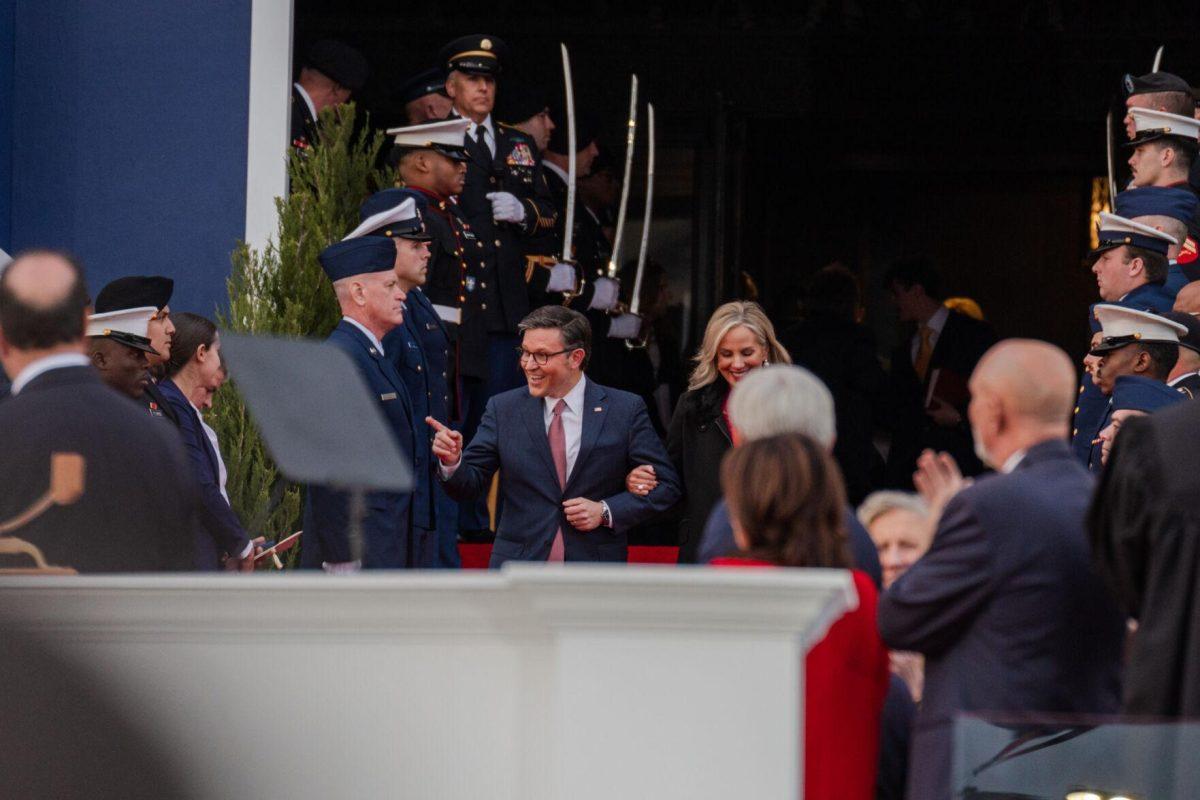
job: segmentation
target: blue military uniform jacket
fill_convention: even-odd
[[[1093,384],[1090,374],[1084,373],[1081,379],[1077,406],[1075,410],[1071,445],[1072,451],[1082,464],[1088,465],[1092,456],[1093,442],[1106,424],[1109,403],[1107,397]],[[1174,303],[1175,293],[1162,284],[1149,283],[1138,287],[1113,304],[1133,309],[1152,312],[1170,311]],[[1100,461],[1097,448],[1096,462]]]
[[[413,411],[405,384],[388,358],[353,324],[343,319],[326,341],[347,353],[361,372],[368,387],[377,400],[398,445],[409,463],[413,463],[415,448]],[[320,569],[322,562],[340,563],[352,560],[348,535],[349,519],[348,494],[323,486],[310,485],[307,490],[303,529],[302,566]],[[411,493],[373,492],[366,496],[366,512],[363,521],[364,551],[363,564],[364,568],[401,568],[407,566],[411,527]]]
[[[450,342],[446,328],[422,290],[418,288],[408,292],[403,324],[387,334],[382,341],[386,355],[404,382],[411,402],[416,444],[414,455],[415,470],[412,515],[413,525],[429,530],[436,527],[431,447],[434,431],[424,421],[426,415],[443,422],[449,418],[449,396],[447,362]]]

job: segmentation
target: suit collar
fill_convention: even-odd
[[[365,339],[369,345],[375,348],[380,356],[385,355],[384,349],[379,339],[363,325],[357,321],[347,317],[343,317],[339,326],[343,323],[349,326],[349,328],[361,335],[361,338]],[[376,355],[373,351],[371,355]]]
[[[557,471],[549,445],[544,415],[544,402],[542,398],[536,397],[526,392],[521,405],[524,421],[534,448],[540,455],[555,486],[558,482]]]
[[[10,389],[10,394],[14,396],[18,395],[22,389],[37,377],[50,371],[73,367],[86,367],[90,365],[90,361],[87,356],[81,353],[58,353],[37,360],[29,364],[13,378]]]
[[[63,385],[77,384],[87,382],[102,383],[98,374],[89,366],[80,365],[76,366],[65,366],[45,371],[31,378],[22,389],[21,396],[31,394],[41,390]]]
[[[583,397],[583,406],[579,412],[582,416],[582,427],[580,445],[571,474],[567,477],[567,493],[577,477],[583,473],[584,469],[581,465],[586,464],[588,456],[598,438],[606,419],[608,410],[607,393],[604,387],[592,381],[587,381]]]
[[[307,109],[309,118],[315,122],[318,116],[315,106],[311,98],[301,84],[297,82],[293,84],[294,92],[302,99]]]
[[[1032,446],[1027,449],[1023,458],[1013,471],[1018,471],[1040,463],[1062,459],[1073,459],[1069,444],[1066,440],[1054,439],[1049,439]]]

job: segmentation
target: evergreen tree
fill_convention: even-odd
[[[227,282],[229,311],[217,310],[217,320],[223,329],[243,333],[326,338],[341,317],[330,283],[318,263],[319,252],[357,226],[359,205],[374,188],[385,184],[375,165],[385,137],[365,125],[356,133],[354,105],[350,104],[321,112],[320,143],[301,152],[289,147],[289,192],[287,198],[276,198],[278,232],[260,253],[241,242],[232,255],[232,272]],[[227,490],[231,505],[252,535],[264,535],[276,541],[301,527],[301,490],[280,476],[232,381],[221,388],[207,417],[220,439],[228,473]],[[290,552],[288,564],[295,564],[298,548]]]

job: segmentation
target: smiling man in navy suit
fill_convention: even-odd
[[[321,252],[319,259],[332,284],[344,316],[327,340],[351,357],[377,401],[403,455],[415,471],[415,447],[412,408],[404,383],[384,351],[381,340],[388,332],[403,323],[403,307],[406,296],[395,273],[396,246],[391,238],[368,236],[337,242]],[[302,565],[311,568],[323,568],[328,572],[350,572],[362,568],[402,568],[410,565],[411,541],[411,493],[375,492],[367,494],[362,525],[364,551],[360,560],[352,553],[347,533],[349,526],[349,495],[328,487],[309,485],[304,517]]]
[[[461,434],[430,418],[426,420],[436,431],[432,450],[440,462],[439,474],[451,496],[466,499],[487,492],[493,475],[499,469],[502,511],[490,564],[494,568],[509,560],[548,561],[627,561],[627,530],[671,508],[680,497],[679,482],[663,445],[653,429],[644,403],[638,396],[590,382],[583,374],[591,348],[590,324],[582,314],[561,306],[544,306],[527,315],[518,326],[522,337],[519,358],[528,386],[499,394],[489,400],[478,431],[464,452]],[[638,464],[651,464],[658,475],[658,486],[643,498],[625,491],[624,476]]]

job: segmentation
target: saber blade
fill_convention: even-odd
[[[608,266],[608,278],[615,278],[620,262],[620,253],[624,230],[624,226],[631,180],[631,171],[636,129],[638,81],[637,75],[631,75],[631,84],[630,108],[627,124],[627,134],[623,181],[619,204],[611,257]]]
[[[573,227],[576,199],[576,160],[575,156],[576,138],[576,122],[573,85],[569,54],[565,44],[561,44],[562,64],[565,89],[568,141],[568,174],[563,243],[561,257],[564,262],[572,260],[573,235]]]
[[[640,295],[648,250],[649,232],[651,223],[655,166],[655,114],[653,104],[647,104],[647,111],[647,169],[645,203],[640,245],[635,279],[630,304],[630,313],[637,315],[640,305]]]
[[[1106,141],[1108,184],[1109,191],[1110,209],[1115,210],[1116,187],[1115,180],[1115,165],[1113,147],[1113,113],[1110,106],[1106,119]]]
[[[1160,45],[1156,52],[1151,72],[1156,73],[1160,71],[1161,63],[1165,48],[1165,45]]]

